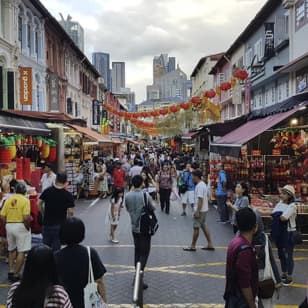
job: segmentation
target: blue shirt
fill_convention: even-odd
[[[184,171],[183,176],[183,184],[187,184],[188,186],[188,191],[194,191],[195,187],[195,185],[193,181],[191,173],[187,171]]]
[[[218,185],[217,188],[216,192],[216,196],[226,196],[227,194],[227,190],[223,188],[223,183],[225,183],[227,182],[227,178],[226,173],[224,170],[221,170],[219,173]]]

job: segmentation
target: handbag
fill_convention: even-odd
[[[268,237],[269,236],[265,235],[265,269],[264,267],[263,277],[259,277],[259,289],[258,296],[262,299],[269,299],[273,297],[275,290],[275,280],[270,261],[269,248]]]
[[[157,231],[159,227],[158,221],[153,209],[149,206],[146,193],[143,193],[144,201],[144,206],[141,214],[140,221],[140,233],[147,236],[153,236]]]
[[[87,246],[87,249],[89,261],[89,266],[88,283],[84,289],[84,307],[87,308],[108,308],[108,306],[103,300],[98,291],[97,284],[94,280],[93,267],[92,269],[91,254],[90,248],[91,247]]]

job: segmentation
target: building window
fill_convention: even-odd
[[[36,94],[37,98],[36,96],[37,104],[37,111],[40,111],[40,89],[39,85],[37,85],[36,90]]]
[[[245,60],[245,64],[246,68],[250,67],[252,62],[253,54],[252,48],[249,48],[246,52]]]
[[[39,49],[39,35],[38,31],[35,31],[35,52],[38,57]]]
[[[28,23],[27,30],[27,46],[31,51],[31,27]]]
[[[254,46],[254,53],[257,58],[257,61],[260,62],[263,57],[263,48],[262,39],[261,39],[257,41]]]
[[[295,11],[295,15],[296,29],[298,30],[308,22],[308,0],[301,0],[296,3]]]
[[[18,39],[21,43],[22,46],[22,18],[20,15],[18,18]]]

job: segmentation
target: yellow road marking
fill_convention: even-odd
[[[5,288],[10,287],[10,284],[0,284],[0,288]]]

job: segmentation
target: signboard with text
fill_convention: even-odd
[[[271,22],[266,22],[268,23],[264,23],[265,31],[265,45],[264,56],[265,58],[269,58],[275,55],[274,36],[274,31],[275,23]]]
[[[100,125],[100,105],[99,101],[95,100],[93,100],[92,103],[92,125]]]
[[[30,67],[20,67],[19,72],[20,70],[20,101],[21,105],[32,105],[32,68]]]
[[[59,79],[57,75],[58,74],[51,73],[50,76],[50,110],[53,111],[59,111]]]

